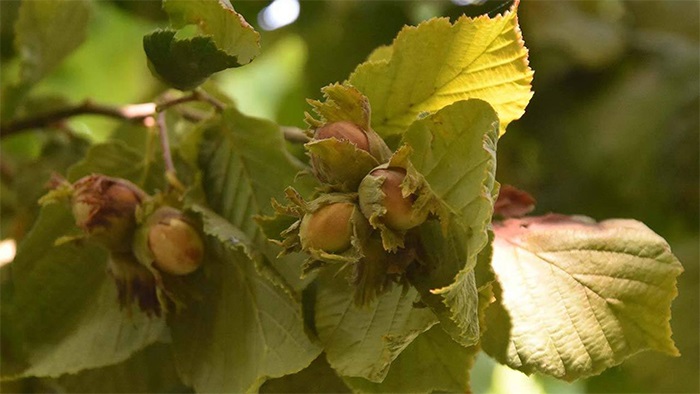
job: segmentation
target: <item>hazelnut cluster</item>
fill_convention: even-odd
[[[176,299],[164,284],[169,276],[176,277],[192,273],[202,264],[205,248],[197,224],[180,210],[160,203],[128,180],[94,174],[82,178],[67,187],[70,193],[72,210],[76,225],[84,232],[81,237],[90,239],[106,247],[110,254],[108,269],[117,285],[119,301],[123,307],[135,303],[146,313],[158,316]]]
[[[273,234],[267,234],[284,248],[283,253],[303,251],[310,256],[303,268],[303,274],[332,263],[342,263],[353,267],[351,281],[355,286],[355,303],[362,305],[367,304],[391,287],[392,283],[406,283],[405,270],[414,260],[416,254],[411,240],[416,238],[412,231],[428,219],[431,211],[428,201],[432,195],[420,174],[413,170],[408,159],[409,149],[405,148],[393,153],[378,134],[371,129],[368,118],[335,116],[333,121],[311,122],[312,140],[305,145],[310,158],[312,174],[322,183],[312,201],[306,201],[292,188],[287,189],[287,198],[292,204],[285,206],[273,201],[279,216],[291,216],[297,219],[277,237]],[[262,219],[274,221],[278,217]]]

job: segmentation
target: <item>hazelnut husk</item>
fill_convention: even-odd
[[[186,216],[179,210],[166,205],[155,210],[145,221],[138,231],[134,245],[134,252],[142,264],[155,267],[159,271],[178,276],[190,274],[198,269],[203,261],[205,248],[203,240],[193,221]]]
[[[72,209],[76,224],[80,228],[89,236],[107,247],[110,251],[119,252],[128,252],[131,247],[133,236],[136,226],[135,210],[148,196],[137,186],[127,180],[94,174],[82,178],[73,184]]]

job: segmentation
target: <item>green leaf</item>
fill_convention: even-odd
[[[181,90],[191,90],[204,83],[209,76],[217,72],[240,65],[235,57],[229,55],[218,48],[211,37],[203,37],[199,36],[188,39],[179,40],[175,38],[176,30],[159,30],[143,37],[144,50],[148,58],[148,64],[153,74],[160,78],[163,82]]]
[[[466,241],[468,236],[462,227],[455,224],[450,226],[447,235],[443,234],[438,224],[434,222],[425,225],[420,229],[424,248],[426,252],[421,261],[422,265],[414,272],[410,273],[409,280],[416,288],[421,295],[422,300],[431,308],[441,321],[441,327],[452,336],[452,338],[463,346],[472,346],[479,340],[480,332],[478,317],[478,298],[474,270],[473,258],[469,259]]]
[[[295,180],[303,165],[286,151],[284,137],[278,125],[266,120],[245,116],[233,108],[228,108],[218,117],[203,125],[199,131],[201,140],[198,158],[198,165],[202,172],[202,183],[208,204],[219,215],[246,234],[250,240],[265,257],[258,266],[263,274],[274,280],[279,279],[278,273],[284,274],[286,281],[296,288],[307,282],[299,281],[300,269],[294,273],[289,270],[290,266],[299,267],[302,259],[300,255],[290,255],[275,259],[280,249],[269,242],[254,219],[256,215],[264,216],[273,214],[271,200],[284,201],[284,189],[290,185],[300,186],[307,192],[311,187]],[[278,283],[281,287],[286,288],[287,283]]]
[[[190,24],[196,25],[202,35],[211,36],[216,46],[230,56],[236,57],[238,64],[243,65],[248,63],[260,53],[260,36],[244,18],[234,10],[229,0],[163,0],[163,9],[168,13],[172,26],[178,29]]]
[[[413,149],[410,160],[415,169],[424,176],[432,191],[447,211],[447,218],[443,218],[443,231],[434,223],[426,223],[421,229],[426,255],[427,270],[409,278],[420,292],[424,300],[437,314],[443,326],[452,336],[454,340],[465,346],[473,345],[478,339],[479,333],[477,314],[476,288],[473,271],[479,253],[488,242],[487,228],[491,220],[496,190],[495,176],[498,121],[495,112],[486,102],[476,99],[457,102],[424,119],[415,122],[404,134],[403,141]]]
[[[248,236],[239,229],[226,220],[209,209],[199,204],[194,204],[189,208],[201,216],[205,233],[214,237],[222,244],[234,250],[240,248],[248,258],[254,259],[257,253],[252,244]]]
[[[364,307],[357,306],[353,300],[354,289],[350,285],[344,275],[327,268],[319,277],[319,284],[315,304],[315,325],[329,363],[340,375],[362,377],[375,382],[381,382],[387,374],[391,363],[417,336],[434,325],[437,321],[433,313],[427,308],[415,308],[413,304],[417,297],[416,291],[411,288],[405,290],[400,286],[396,286],[389,292],[381,296],[371,305]]]
[[[234,250],[239,250],[245,254],[249,259],[253,261],[258,272],[292,296],[294,291],[286,279],[258,248],[256,247],[245,233],[217,214],[209,209],[199,204],[194,204],[189,208],[200,215],[203,222],[203,228],[205,233],[214,237],[223,245],[228,248]]]
[[[202,292],[202,301],[192,304],[181,314],[174,316],[172,324],[174,350],[178,369],[184,382],[199,392],[248,392],[257,391],[266,378],[274,378],[303,370],[320,352],[320,348],[309,340],[304,330],[299,304],[257,272],[253,264],[243,253],[222,247],[218,242],[213,240],[209,245],[210,258],[203,264],[204,275],[200,275],[195,287]]]
[[[642,350],[652,349],[676,356],[680,355],[671,339],[670,304],[677,294],[676,279],[683,269],[665,241],[641,223],[631,220],[608,220],[596,224],[588,218],[553,215],[508,220],[494,226],[495,235],[493,267],[503,292],[500,300],[486,311],[488,328],[483,339],[484,350],[499,361],[527,373],[536,371],[569,381],[597,374],[605,369],[619,364],[626,358]],[[509,333],[503,325],[509,321],[512,326]]]
[[[83,369],[100,367],[124,361],[133,353],[160,339],[166,329],[164,320],[148,317],[136,308],[121,311],[117,298],[116,286],[106,272],[107,251],[88,243],[83,244],[69,243],[54,247],[54,241],[73,229],[71,209],[61,204],[51,204],[43,208],[34,227],[19,247],[15,260],[11,263],[13,294],[9,300],[3,297],[3,310],[9,307],[10,315],[7,322],[13,332],[19,333],[18,339],[27,367],[20,371],[8,371],[3,368],[3,379],[26,376],[49,376],[54,377],[67,373],[75,373]]]
[[[469,379],[469,371],[478,352],[478,348],[474,347],[465,348],[453,341],[445,331],[438,324],[417,337],[398,357],[391,365],[389,372],[382,383],[373,383],[361,378],[345,378],[345,382],[356,392],[371,393],[429,393],[437,391],[452,392],[470,392]]]
[[[178,377],[173,358],[171,346],[163,344],[154,344],[140,351],[124,362],[111,366],[83,371],[74,375],[64,375],[54,382],[66,392],[73,393],[150,393],[183,392],[185,388]]]
[[[51,71],[69,54],[79,46],[85,40],[91,8],[88,0],[65,1],[53,0],[51,1],[22,1],[17,21],[15,25],[15,46],[21,57],[21,81],[29,84],[37,82]]]
[[[297,174],[302,167],[286,150],[282,132],[277,125],[269,121],[245,116],[233,108],[228,108],[220,116],[203,125],[198,163],[202,173],[202,183],[209,205],[219,214],[245,233],[253,242],[262,241],[264,237],[253,218],[256,215],[270,215],[274,213],[271,204],[271,199],[284,200],[284,189],[293,183]]]
[[[295,374],[285,376],[281,378],[269,380],[261,387],[260,393],[349,393],[351,392],[343,381],[330,366],[323,356],[319,356],[316,360],[303,370]]]
[[[177,31],[170,29],[156,31],[144,37],[143,43],[151,71],[166,83],[181,90],[191,90],[203,83],[213,73],[246,64],[260,53],[259,35],[243,18],[240,14],[236,13],[228,0],[163,0],[163,7],[170,17],[171,25],[179,29],[191,24],[197,26],[198,34],[188,39],[175,39]]]
[[[401,134],[417,119],[427,113],[432,113],[457,101],[473,98],[483,99],[491,104],[498,114],[500,121],[500,134],[504,133],[508,123],[521,117],[532,95],[530,88],[533,72],[528,66],[527,51],[523,44],[515,8],[493,18],[486,16],[476,18],[461,17],[453,24],[446,18],[431,19],[415,27],[406,27],[398,35],[391,46],[393,50],[383,49],[373,54],[369,61],[358,66],[349,79],[349,83],[357,88],[369,98],[373,113],[372,127],[383,137]]]
[[[164,174],[165,170],[160,158],[146,157],[123,142],[117,140],[99,144],[93,145],[88,151],[84,159],[69,168],[67,176],[68,180],[73,182],[85,176],[95,173],[126,179],[143,188],[148,192],[152,192],[157,189],[164,190],[166,186]]]
[[[368,99],[360,92],[356,89],[346,85],[332,84],[321,89],[324,95],[325,101],[311,100],[307,101],[313,106],[314,112],[321,117],[321,120],[315,120],[307,113],[306,122],[313,127],[318,127],[326,123],[330,123],[340,121],[349,121],[359,126],[365,130],[369,130],[371,125],[370,123],[371,111]]]
[[[282,134],[278,126],[268,121],[247,117],[229,107],[221,115],[204,124],[188,141],[198,141],[199,149],[196,160],[201,173],[203,191],[210,210],[193,204],[192,209],[202,214],[206,233],[215,236],[209,243],[210,258],[201,266],[204,271],[195,287],[203,292],[201,301],[192,305],[173,321],[174,346],[179,370],[187,384],[202,392],[241,392],[257,390],[266,379],[297,372],[307,366],[320,352],[320,348],[309,340],[304,330],[300,304],[290,294],[289,286],[280,276],[268,255],[268,242],[254,221],[253,216],[272,213],[271,198],[282,199],[285,187],[293,182],[300,165],[286,151]],[[238,246],[250,245],[247,253],[256,258],[253,262]],[[231,242],[231,237],[236,238],[238,242]]]

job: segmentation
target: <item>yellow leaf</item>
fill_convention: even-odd
[[[533,73],[528,64],[528,52],[524,45],[518,23],[516,7],[503,14],[492,18],[485,16],[474,18],[462,16],[453,24],[446,18],[431,19],[415,27],[406,27],[399,33],[390,50],[386,48],[358,67],[347,81],[369,97],[373,114],[372,126],[383,137],[401,134],[417,119],[458,101],[473,98],[478,98],[488,102],[498,112],[501,136],[509,123],[521,117],[532,95],[531,84]]]

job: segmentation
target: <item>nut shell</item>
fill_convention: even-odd
[[[369,140],[365,132],[357,125],[348,121],[337,121],[339,122],[328,123],[316,130],[314,137],[316,139],[322,139],[335,138],[341,141],[347,141],[353,143],[358,148],[369,152]]]
[[[302,248],[306,250],[311,249],[321,250],[330,253],[340,253],[350,248],[353,234],[353,230],[351,219],[356,208],[354,204],[347,202],[339,202],[324,206],[312,213],[307,213],[302,219],[299,234]]]

